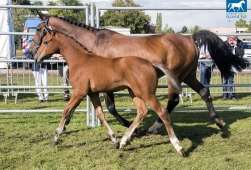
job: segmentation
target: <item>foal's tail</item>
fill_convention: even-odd
[[[225,78],[229,77],[232,73],[233,71],[232,67],[239,71],[243,71],[241,70],[247,67],[248,61],[242,58],[240,58],[232,54],[232,53],[228,48],[226,44],[215,34],[209,31],[203,30],[198,32],[197,32],[192,35],[194,41],[199,48],[203,45],[208,47],[208,50],[212,58],[216,64],[221,73]]]
[[[179,80],[175,74],[168,68],[163,64],[161,63],[153,63],[153,66],[158,69],[162,71],[166,76],[168,81],[173,89],[175,93],[180,94],[182,91],[181,84]]]

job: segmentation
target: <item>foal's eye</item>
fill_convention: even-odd
[[[50,42],[48,41],[43,43],[45,44],[46,45]]]
[[[37,31],[41,31],[41,28],[37,28]]]

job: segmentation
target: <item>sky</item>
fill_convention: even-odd
[[[156,19],[157,13],[162,13],[162,27],[164,28],[167,23],[168,27],[172,27],[175,32],[180,31],[184,25],[189,29],[197,25],[201,27],[202,29],[206,29],[210,30],[211,28],[224,27],[235,27],[235,24],[238,19],[230,19],[226,18],[226,10],[204,10],[206,11],[198,10],[178,10],[174,11],[174,10],[169,11],[165,10],[145,10],[144,12],[149,15],[150,15],[151,19],[151,23],[156,24]],[[143,7],[182,7],[180,8],[188,7],[192,8],[194,7],[199,8],[197,7],[206,8],[226,8],[226,0],[132,0],[137,4]],[[101,7],[112,7],[112,2],[115,0],[78,0],[84,4],[92,2],[96,4],[96,6]],[[251,19],[251,11],[248,10],[246,20],[248,24]],[[251,0],[247,0],[247,8],[251,8]],[[239,2],[239,0],[231,0],[234,1]]]

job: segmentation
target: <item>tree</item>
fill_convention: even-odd
[[[188,28],[185,26],[183,26],[181,30],[182,31],[177,32],[181,34],[188,33],[189,32]]]
[[[236,21],[235,26],[237,28],[247,28],[248,26],[247,21],[243,19],[240,19]]]
[[[31,4],[30,0],[12,0],[12,4],[15,5],[31,5]]]
[[[24,25],[26,18],[23,16],[27,15],[31,15],[32,13],[30,9],[18,8],[13,8],[12,11],[13,15],[14,29],[15,32],[23,32],[24,30]],[[14,37],[18,44],[16,47],[18,50],[18,47],[21,48],[22,41],[21,37],[23,37],[20,35],[15,35]],[[30,2],[26,0],[17,0],[17,2],[13,2],[13,5],[21,5],[19,4],[26,5],[30,5]]]
[[[37,0],[33,2],[33,5],[36,6],[43,6],[43,2],[42,2],[38,0]],[[37,15],[37,13],[35,9],[30,9],[33,15]],[[43,9],[41,8],[38,10],[43,11],[47,9]]]
[[[171,28],[173,27],[168,27],[168,24],[166,24],[164,30],[163,29],[162,33],[175,33],[175,31]]]
[[[197,25],[195,25],[195,26],[191,28],[190,32],[193,33],[197,32],[201,30],[201,27]]]
[[[250,33],[251,33],[251,21],[250,19],[248,26],[248,30],[245,32]]]
[[[131,29],[131,33],[149,33],[150,20],[150,16],[145,14],[145,13],[140,10],[108,10],[106,11],[105,11],[103,16],[100,17],[100,26],[111,26],[126,27]],[[115,0],[112,4],[113,7],[140,7],[140,5],[133,2],[133,0]]]
[[[159,34],[162,33],[162,14],[161,13],[157,13],[156,23],[156,27],[155,32]]]
[[[78,21],[84,23],[86,19],[85,18],[85,12],[84,10],[76,9],[51,9],[48,11],[49,15],[52,15],[63,16],[63,17]],[[49,1],[47,5],[50,6],[85,6],[78,0],[60,0],[56,2],[56,3],[52,1]]]
[[[57,6],[57,3],[53,1],[48,1],[47,5],[50,6]]]
[[[34,1],[33,4],[35,6],[43,6],[43,2],[39,1]]]

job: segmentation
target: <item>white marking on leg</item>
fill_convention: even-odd
[[[179,144],[179,141],[175,135],[174,134],[172,138],[170,138],[170,140],[171,142],[177,151],[178,152],[182,150],[182,148]]]
[[[114,133],[110,127],[104,117],[103,122],[103,124],[107,130],[109,136],[113,143],[114,144],[118,143],[117,142],[115,133]],[[98,112],[101,117],[101,114],[105,115],[104,114],[102,108],[100,106],[96,109],[97,112],[97,114]],[[101,119],[100,121],[102,121]]]
[[[120,143],[120,148],[123,148],[126,144],[127,140],[129,140],[130,139],[132,134],[136,128],[140,123],[141,121],[137,123],[132,127],[127,130],[123,136],[123,137]]]
[[[159,129],[162,125],[164,123],[160,123],[157,121],[148,129],[148,133],[154,133],[154,134],[158,133],[157,129]]]

